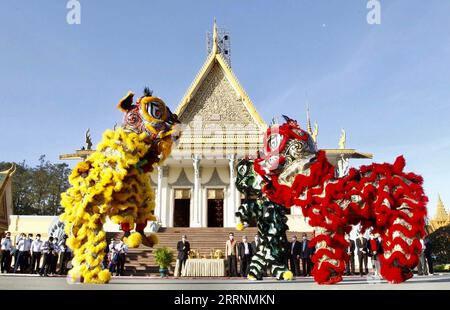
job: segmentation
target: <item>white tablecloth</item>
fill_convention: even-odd
[[[187,259],[184,268],[182,268],[182,276],[189,277],[225,277],[225,261],[222,259]],[[177,260],[174,275],[179,277],[178,272],[179,260]]]

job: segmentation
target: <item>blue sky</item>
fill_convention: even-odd
[[[283,113],[304,122],[306,100],[310,103],[312,118],[319,123],[319,146],[324,148],[337,147],[341,127],[347,130],[347,147],[374,153],[374,162],[391,162],[402,153],[407,159],[407,169],[423,175],[430,200],[429,210],[433,216],[438,192],[446,204],[450,204],[450,1],[432,0],[381,0],[382,14],[380,26],[366,23],[366,0],[323,0],[265,1],[259,0],[133,1],[81,0],[81,25],[67,25],[66,20],[66,0],[52,1],[1,0],[0,5],[0,161],[25,161],[35,165],[40,154],[46,154],[51,161],[58,161],[58,155],[79,148],[84,142],[84,131],[90,126],[94,142],[98,142],[103,131],[121,121],[121,114],[115,107],[117,101],[129,90],[140,91],[147,84],[174,109],[206,58],[205,36],[216,16],[219,25],[231,32],[232,68],[265,120],[269,122],[273,115]]]

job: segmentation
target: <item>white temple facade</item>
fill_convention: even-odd
[[[252,102],[238,81],[225,58],[219,41],[225,38],[220,37],[214,24],[213,46],[204,64],[176,110],[183,127],[182,135],[178,145],[164,164],[152,174],[151,180],[155,188],[156,202],[155,214],[160,221],[163,227],[234,227],[236,223],[235,213],[241,203],[241,194],[237,191],[234,181],[236,173],[235,169],[237,161],[247,155],[253,155],[261,148],[263,136],[267,126],[256,110]]]

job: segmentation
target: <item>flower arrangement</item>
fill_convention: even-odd
[[[188,254],[189,258],[194,259],[199,257],[199,252],[197,250],[193,249],[191,249]]]
[[[214,258],[217,259],[223,259],[224,255],[223,251],[219,249],[216,249],[214,253]]]

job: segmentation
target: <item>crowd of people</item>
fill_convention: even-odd
[[[344,237],[349,244],[347,251],[350,260],[346,266],[345,275],[369,275],[369,258],[370,258],[373,275],[377,277],[381,277],[380,271],[381,267],[380,263],[379,256],[383,254],[383,250],[381,237],[377,234],[370,233],[368,239],[360,232],[354,241],[348,234]],[[247,236],[243,236],[241,242],[236,241],[233,233],[229,232],[229,238],[225,244],[225,256],[228,276],[233,277],[247,277],[252,256],[256,254],[258,248],[261,243],[260,236],[254,235],[254,241],[249,242]],[[309,240],[307,234],[304,233],[301,240],[297,240],[297,236],[292,236],[291,240],[288,244],[288,249],[286,257],[286,264],[291,272],[297,277],[302,276],[306,277],[310,276],[314,266],[312,258],[315,252],[315,248],[309,246]],[[422,244],[422,252],[420,256],[417,275],[424,275],[433,274],[432,250],[430,241],[427,237],[425,240],[421,240]],[[182,239],[177,245],[179,263],[178,268],[181,275],[181,269],[188,257],[190,245],[185,234]],[[358,262],[359,269],[356,273],[355,266],[355,262],[356,258]]]
[[[254,241],[249,242],[247,236],[242,236],[242,241],[238,243],[234,238],[234,234],[229,232],[229,240],[227,240],[225,248],[225,254],[227,265],[228,275],[231,277],[239,277],[237,276],[247,277],[250,264],[252,257],[257,253],[261,240],[258,234],[254,236]],[[286,265],[288,265],[291,272],[296,276],[310,276],[313,265],[311,258],[314,253],[314,248],[309,248],[309,241],[306,234],[302,234],[302,241],[297,241],[297,237],[294,235],[288,245],[288,249],[286,257]],[[237,263],[239,262],[240,269],[238,273]]]
[[[66,275],[69,268],[69,263],[73,257],[71,249],[66,245],[67,235],[59,239],[51,236],[45,241],[41,240],[41,235],[37,234],[35,238],[32,234],[21,233],[13,243],[10,232],[6,232],[4,238],[1,239],[1,273],[38,274],[42,276],[57,275]],[[345,275],[369,275],[369,264],[370,259],[374,276],[380,277],[380,263],[379,256],[383,254],[382,240],[378,234],[370,234],[367,239],[360,232],[355,240],[351,239],[349,235],[344,236],[348,243],[347,253],[350,259],[346,266]],[[228,276],[233,277],[247,277],[251,259],[256,253],[261,242],[260,237],[256,234],[253,241],[249,242],[247,236],[243,236],[241,242],[236,241],[233,233],[229,233],[229,238],[225,244],[225,257],[227,266]],[[304,233],[300,242],[294,234],[289,242],[286,258],[286,264],[295,276],[310,276],[314,265],[311,259],[316,249],[309,246],[309,239]],[[103,268],[108,269],[117,276],[123,276],[128,248],[126,244],[120,239],[111,239],[103,263]],[[417,270],[418,275],[433,275],[432,249],[430,240],[426,237],[422,242],[422,251],[419,257],[419,262]],[[182,235],[182,240],[177,243],[179,266],[179,274],[181,274],[181,268],[189,257],[190,245],[186,235]],[[357,258],[359,270],[355,271],[355,262]]]
[[[42,276],[59,275],[66,275],[70,267],[70,262],[73,257],[71,249],[66,245],[67,235],[65,235],[59,240],[55,237],[51,236],[44,242],[39,234],[34,238],[33,234],[28,234],[22,233],[18,235],[15,241],[12,240],[10,232],[6,232],[4,237],[1,240],[1,273],[38,274]],[[103,263],[103,268],[108,268],[112,274],[123,277],[126,258],[128,252],[128,248],[122,240],[111,239]]]
[[[370,257],[373,273],[373,275],[377,277],[381,277],[380,271],[381,267],[379,256],[383,254],[382,240],[379,234],[370,233],[369,238],[365,238],[363,234],[359,233],[356,240],[351,240],[348,234],[345,237],[350,246],[346,249],[349,256],[349,262],[346,267],[345,275],[353,275],[357,274],[355,270],[355,259],[357,256],[359,268],[358,275],[363,276],[369,274],[369,268],[368,263]],[[419,257],[419,261],[417,273],[419,275],[424,275],[433,274],[432,249],[430,240],[427,237],[425,240],[421,240],[422,246],[422,251]]]
[[[313,267],[312,257],[315,251],[315,248],[309,246],[309,241],[306,234],[302,234],[302,240],[300,241],[297,240],[297,236],[292,236],[291,241],[288,248],[287,259],[290,271],[296,276],[310,276],[312,271]]]
[[[41,235],[38,233],[34,239],[33,234],[27,234],[23,233],[19,234],[15,241],[12,240],[10,232],[6,232],[4,238],[1,239],[1,273],[8,273],[37,274],[42,276],[57,275],[55,274],[63,275],[67,274],[68,269],[68,264],[72,257],[72,250],[66,245],[67,235],[64,235],[60,240],[51,236],[45,241],[41,240]]]

